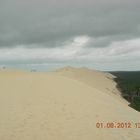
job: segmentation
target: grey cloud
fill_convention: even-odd
[[[19,45],[30,46],[33,44],[36,46],[53,47],[60,46],[64,42],[75,36],[86,35],[90,36],[94,38],[99,38],[97,42],[92,44],[91,41],[90,47],[105,47],[113,41],[120,40],[126,40],[130,38],[138,38],[140,35],[140,0],[117,0],[119,1],[113,0],[70,0],[53,0],[6,0],[1,0],[0,3],[0,47],[14,47]],[[106,37],[111,39],[100,40],[100,38],[106,38]]]

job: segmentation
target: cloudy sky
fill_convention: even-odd
[[[85,66],[96,69],[103,70],[140,70],[140,0],[0,0],[0,67],[5,66],[10,67],[30,69],[33,68],[40,70],[44,70],[52,68],[59,67],[66,65],[81,66]]]

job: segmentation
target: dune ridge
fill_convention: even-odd
[[[70,78],[74,79],[80,82],[82,82],[89,86],[97,89],[101,91],[106,94],[109,94],[110,96],[114,96],[114,98],[119,98],[117,99],[121,101],[122,102],[123,102],[128,105],[129,103],[121,97],[121,93],[120,92],[116,87],[117,85],[115,81],[114,80],[115,76],[109,73],[105,72],[103,72],[95,70],[89,69],[85,67],[79,68],[75,68],[68,66],[66,67],[65,67],[61,69],[56,70],[55,73],[56,74]]]
[[[116,84],[113,80],[114,76],[110,74],[84,68],[79,68],[65,67],[65,68],[57,70],[53,72],[44,73],[38,72],[33,73],[29,72],[23,72],[7,70],[5,71],[0,71],[0,139],[3,140],[71,140],[89,140],[93,139],[98,140],[139,140],[140,134],[138,128],[134,128],[134,126],[131,128],[118,129],[104,128],[100,129],[96,128],[96,122],[130,122],[134,123],[139,122],[140,114],[136,111],[128,106],[128,105],[121,97],[119,92],[116,88]]]

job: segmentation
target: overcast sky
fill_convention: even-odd
[[[6,66],[20,68],[28,68],[45,69],[59,67],[66,65],[81,66],[87,66],[91,68],[102,70],[140,70],[140,0],[0,0],[0,66]]]

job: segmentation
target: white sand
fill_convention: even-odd
[[[85,68],[77,69],[69,67],[50,73],[32,73],[28,72],[8,71],[0,71],[0,140],[140,140],[140,129],[132,127],[132,128],[119,129],[117,128],[112,129],[106,128],[99,129],[95,126],[97,122],[130,122],[133,124],[136,122],[140,122],[140,113],[127,106],[127,102],[126,102],[119,96],[119,92],[115,87],[116,85],[112,79],[113,75],[87,69]]]

